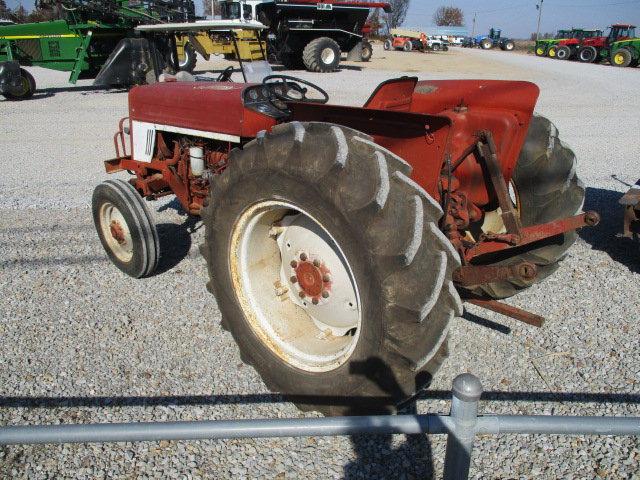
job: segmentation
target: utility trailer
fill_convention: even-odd
[[[478,80],[419,81],[411,77],[392,78],[379,85],[360,109],[327,103],[330,97],[321,87],[303,79],[272,73],[267,62],[240,62],[248,83],[181,81],[134,87],[129,94],[129,116],[121,120],[115,135],[116,156],[104,162],[106,173],[130,174],[129,178],[108,180],[97,186],[92,197],[92,212],[98,236],[110,260],[132,278],[152,275],[162,253],[148,201],[174,194],[186,213],[202,218],[206,238],[200,249],[208,268],[207,289],[216,297],[223,325],[236,339],[242,360],[256,369],[269,389],[286,394],[301,408],[332,415],[392,409],[426,387],[447,354],[447,337],[452,318],[463,313],[462,299],[540,326],[540,317],[499,302],[552,275],[576,238],[576,229],[598,224],[596,212],[582,212],[585,190],[576,174],[575,157],[548,119],[533,114],[540,89],[529,82]]]
[[[286,67],[292,69],[304,68],[314,72],[332,72],[338,69],[343,51],[347,52],[349,60],[368,61],[372,54],[372,48],[364,34],[370,9],[379,8],[390,11],[390,4],[383,2],[377,2],[324,0],[226,0],[220,2],[223,19],[232,20],[258,21],[267,27],[268,48],[269,54]]]
[[[67,0],[63,2],[41,0],[37,5],[43,8],[63,8],[64,20],[0,26],[0,94],[15,100],[30,98],[36,90],[35,78],[22,66],[36,66],[70,73],[69,81],[74,85],[80,77],[94,77],[114,50],[123,39],[134,37],[134,27],[143,23],[155,23],[171,21],[182,22],[195,19],[194,5],[192,0],[112,0],[108,1],[86,0]]]

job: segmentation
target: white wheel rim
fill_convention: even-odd
[[[233,229],[229,262],[235,291],[244,314],[254,332],[269,349],[288,364],[308,372],[324,372],[336,369],[345,363],[355,350],[361,331],[361,304],[353,273],[345,255],[329,232],[308,213],[288,203],[276,201],[265,201],[250,207],[243,213]]]
[[[131,233],[124,217],[118,208],[108,201],[100,206],[99,214],[100,226],[104,238],[113,254],[122,262],[127,263],[133,258],[133,245]]]
[[[335,61],[336,55],[333,49],[328,47],[321,52],[321,59],[323,63],[327,65],[331,64]]]

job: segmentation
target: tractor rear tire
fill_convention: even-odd
[[[630,50],[626,48],[620,48],[612,54],[611,59],[611,65],[618,67],[628,67],[632,64],[633,60],[633,56]]]
[[[588,46],[582,48],[579,53],[578,57],[581,63],[594,63],[598,56],[598,52],[596,48],[592,46]]]
[[[327,37],[323,37],[312,40],[305,48],[302,55],[302,59],[305,66],[310,72],[326,73],[336,71],[340,63],[341,57],[341,50],[339,44],[331,38]]]
[[[576,174],[576,159],[572,150],[559,140],[557,128],[545,117],[535,115],[530,126],[527,139],[518,159],[512,180],[512,185],[518,199],[517,205],[523,227],[545,223],[575,215],[580,212],[584,204],[585,188]],[[577,237],[576,231],[572,231],[541,242],[538,247],[513,257],[501,258],[500,253],[477,264],[487,265],[503,265],[526,261],[536,264],[538,273],[535,283],[539,283],[556,271],[560,262]],[[468,290],[472,295],[483,298],[500,299],[510,297],[527,288],[531,284],[515,281],[504,281],[476,287]]]
[[[23,68],[20,68],[21,84],[21,88],[12,92],[8,92],[3,94],[4,97],[9,100],[17,101],[30,99],[34,94],[36,90],[36,83],[34,78],[28,71]]]
[[[487,50],[492,49],[493,45],[493,42],[489,39],[483,39],[480,44],[480,45],[482,49]]]
[[[95,188],[92,198],[92,212],[95,226],[102,244],[109,258],[122,271],[133,278],[140,278],[151,275],[156,268],[159,260],[160,250],[159,238],[150,213],[143,199],[130,183],[120,180],[109,180],[102,183]]]
[[[572,54],[571,49],[567,46],[561,46],[557,48],[556,58],[559,60],[569,60]]]
[[[503,43],[502,48],[505,51],[513,51],[515,48],[515,43],[512,41],[510,40]]]
[[[459,267],[459,256],[437,226],[443,210],[422,188],[409,179],[411,167],[399,157],[374,143],[371,137],[351,129],[330,124],[293,122],[279,125],[230,154],[230,167],[214,179],[203,217],[206,239],[201,251],[207,261],[210,280],[207,287],[215,296],[222,315],[222,325],[236,340],[242,360],[255,368],[269,389],[288,395],[301,409],[319,411],[327,415],[391,411],[427,385],[445,356],[449,321],[463,311],[460,299],[451,281],[452,271]],[[288,269],[301,267],[304,262],[330,269],[315,281],[334,281],[330,296],[311,299],[300,289],[304,280]],[[331,302],[328,321],[350,306],[353,323],[347,325],[346,333],[336,334],[328,322],[311,321],[315,300]],[[312,226],[298,229],[298,242],[286,228],[299,222]],[[315,248],[309,243],[313,232],[325,242]],[[338,283],[340,270],[350,281]]]
[[[556,59],[558,47],[556,46],[552,46],[548,49],[547,54],[547,56],[550,58]]]

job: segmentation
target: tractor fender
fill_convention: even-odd
[[[6,61],[4,62],[0,62],[0,94],[4,94],[9,93],[20,85],[21,79],[20,66],[17,61]]]

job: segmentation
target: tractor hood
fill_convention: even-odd
[[[239,137],[251,137],[256,135],[258,131],[268,128],[276,121],[243,108],[243,92],[253,84],[225,82],[170,82],[134,87],[129,94],[129,115],[132,121],[149,123],[174,127],[186,130],[202,132],[211,132]]]

